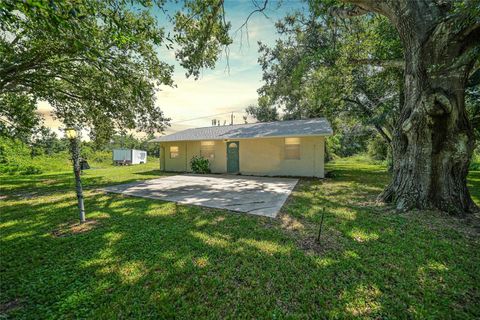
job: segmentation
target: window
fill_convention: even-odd
[[[288,160],[296,160],[300,159],[300,139],[298,138],[285,138],[285,159]]]
[[[179,147],[177,146],[170,146],[170,157],[171,159],[178,158],[179,156]]]
[[[213,141],[201,141],[200,151],[200,155],[205,158],[211,160],[213,160],[215,157],[215,142]]]

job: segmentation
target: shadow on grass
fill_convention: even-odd
[[[25,196],[29,197],[48,194],[55,192],[62,192],[66,190],[73,190],[75,183],[73,173],[68,172],[45,174],[25,176],[14,176],[4,175],[0,176],[0,195],[9,197],[16,196]],[[114,168],[109,168],[109,170],[101,169],[88,171],[84,171],[81,177],[83,188],[86,190],[94,188],[99,188],[111,185],[127,183],[144,180],[147,178],[157,178],[165,174],[158,170],[153,170],[141,172],[130,173],[126,173],[119,170],[117,175]]]
[[[332,213],[326,220],[327,228],[338,228],[342,233],[343,247],[320,256],[307,254],[296,246],[296,242],[270,219],[234,214],[225,211],[183,206],[145,199],[89,193],[86,200],[88,217],[99,221],[99,225],[89,232],[67,237],[55,237],[52,233],[60,224],[77,219],[74,194],[59,195],[27,201],[10,202],[2,211],[0,304],[19,301],[8,313],[11,318],[60,316],[74,318],[105,318],[128,317],[184,318],[305,317],[341,318],[358,316],[369,317],[389,317],[406,315],[457,314],[466,318],[478,309],[475,299],[477,292],[469,277],[478,277],[478,254],[472,255],[459,238],[446,241],[445,237],[426,232],[402,219],[390,218],[389,224],[364,208],[341,205],[354,213],[353,219]],[[293,204],[311,202],[314,211],[318,204],[306,195],[298,195]],[[339,203],[321,203],[333,210]]]
[[[11,198],[3,203],[1,213],[0,305],[10,318],[56,317],[77,318],[286,318],[404,318],[447,317],[453,314],[463,319],[476,318],[480,314],[478,282],[480,283],[478,238],[470,238],[446,226],[439,231],[424,220],[391,213],[385,208],[375,206],[371,201],[389,177],[384,173],[342,168],[334,179],[322,181],[304,180],[298,187],[283,211],[307,225],[302,236],[315,237],[323,206],[327,209],[325,224],[326,234],[335,230],[342,245],[317,255],[303,250],[297,246],[297,234],[286,233],[281,227],[281,221],[232,213],[226,211],[185,206],[153,200],[86,191],[87,217],[100,222],[90,232],[58,238],[52,232],[65,223],[76,221],[78,215],[74,192],[62,193],[62,175],[51,195],[26,199]],[[104,183],[113,184],[110,178],[90,177],[91,186],[99,187]],[[476,189],[480,186],[475,175],[471,182]]]
[[[155,176],[160,176],[165,175],[165,172],[160,170],[161,169],[155,169],[153,170],[147,171],[135,172],[136,175],[142,175]]]

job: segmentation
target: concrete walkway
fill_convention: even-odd
[[[299,179],[283,178],[259,177],[228,175],[202,175],[186,174],[164,177],[145,181],[119,185],[103,188],[106,192],[119,193],[134,196],[177,202],[183,204],[196,205],[224,209],[275,218]]]

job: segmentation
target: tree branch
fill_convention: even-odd
[[[329,12],[333,16],[341,18],[350,18],[366,14],[370,12],[378,13],[387,17],[391,20],[395,17],[394,16],[392,9],[386,1],[372,0],[339,0],[343,3],[353,5],[350,7],[335,7],[330,9]],[[396,2],[400,2],[402,0],[395,0]]]
[[[372,123],[375,128],[387,143],[390,145],[392,141],[391,137],[385,132],[384,128],[378,124],[372,121]],[[344,98],[345,101],[353,103],[359,106],[370,118],[373,116],[372,111],[367,108],[366,106],[356,99]]]
[[[390,60],[370,59],[353,59],[349,61],[355,64],[362,64],[375,66],[388,67],[402,69],[404,69],[405,65],[405,61],[402,59],[394,60]]]
[[[352,6],[354,7],[342,8],[331,8],[329,9],[329,13],[333,16],[339,18],[349,18],[363,15],[369,12],[369,11],[362,8],[358,6]]]
[[[473,87],[480,84],[480,68],[478,68],[473,72],[472,72],[468,80],[467,87]]]
[[[248,25],[249,20],[253,14],[258,13],[264,13],[262,12],[266,9],[268,2],[268,0],[264,0],[263,6],[261,7],[257,5],[256,4],[257,9],[256,9],[249,13],[249,14],[244,22],[235,32],[239,31],[240,30],[244,27]]]
[[[475,34],[475,33],[479,34],[478,33],[480,30],[480,21],[469,26],[463,30],[462,30],[461,34],[458,35],[463,39],[469,38],[470,36]]]

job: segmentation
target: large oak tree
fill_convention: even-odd
[[[404,49],[405,61],[405,100],[396,123],[393,139],[393,154],[395,159],[392,182],[381,195],[381,199],[395,204],[398,209],[405,210],[416,208],[437,208],[448,212],[460,214],[473,211],[477,209],[470,196],[467,186],[468,169],[474,146],[474,133],[465,108],[465,92],[469,76],[479,56],[480,44],[480,2],[476,0],[455,1],[409,0],[384,0],[380,1],[360,0],[345,0],[353,7],[346,7],[338,12],[345,16],[354,16],[373,12],[387,17],[398,32]]]
[[[273,50],[262,46],[265,85],[259,91],[262,96],[259,110],[280,103],[288,115],[295,117],[315,116],[319,111],[323,115],[341,110],[342,99],[358,105],[355,117],[365,116],[368,123],[383,126],[377,128],[387,141],[391,140],[394,162],[392,182],[380,196],[381,200],[394,203],[399,210],[434,208],[457,214],[471,212],[477,209],[469,194],[466,182],[469,164],[475,144],[475,129],[471,123],[478,125],[475,96],[478,86],[480,39],[480,0],[450,1],[412,0],[319,0],[309,2],[314,26],[299,27],[293,23],[279,31],[292,35],[286,40],[278,40]],[[394,28],[399,37],[403,60],[385,60],[374,47],[368,48],[368,32],[363,35],[357,30],[350,49],[348,42],[349,35],[343,26],[365,16],[364,21],[372,21],[373,16],[384,16]],[[376,101],[395,96],[388,92],[395,88],[382,79],[385,70],[392,67],[399,69],[404,81],[398,88],[398,107],[386,118],[381,118],[382,109],[364,108]],[[334,30],[335,26],[324,21],[329,18],[327,13],[331,16],[348,20],[338,21],[340,30]],[[372,35],[382,43],[386,40],[385,33],[379,33],[377,27]],[[465,93],[469,86],[469,111],[465,106]],[[386,130],[384,119],[390,118],[391,130]],[[340,46],[348,51],[347,60],[341,58],[343,51]],[[372,93],[377,96],[385,93],[381,99],[370,99]],[[329,83],[333,80],[338,85],[329,90]],[[355,58],[361,52],[366,53],[365,57]],[[365,64],[364,72],[357,64]],[[380,79],[372,84],[373,76]],[[328,107],[329,103],[338,107]]]

